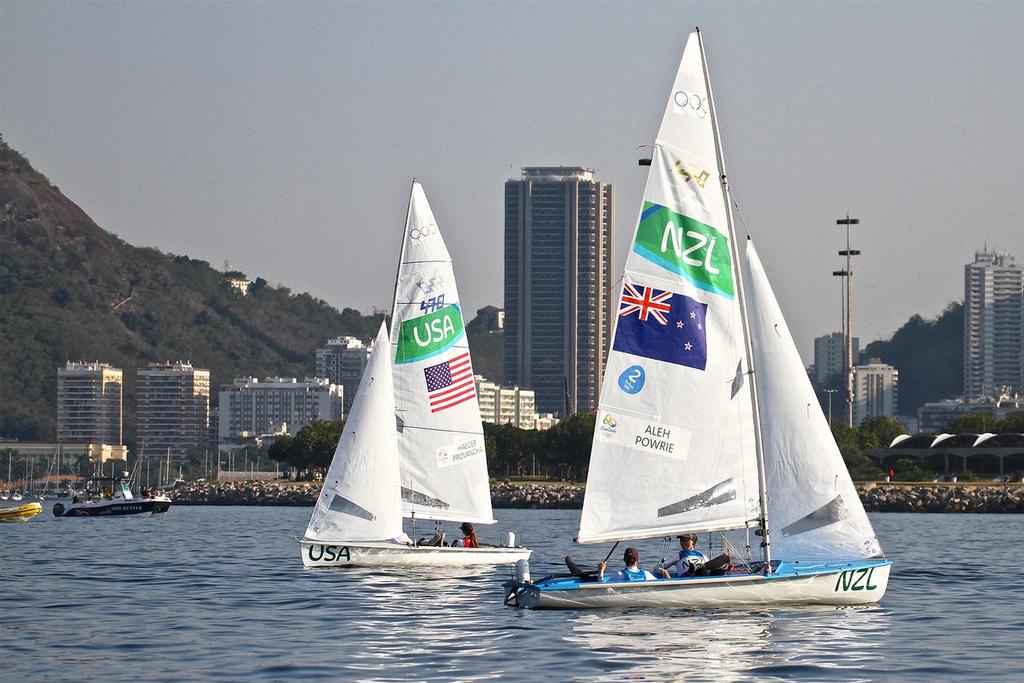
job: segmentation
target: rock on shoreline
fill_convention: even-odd
[[[858,492],[867,510],[880,512],[973,513],[1024,513],[1024,487],[991,484],[987,485],[904,485],[867,483],[858,486]],[[227,505],[314,506],[321,485],[311,482],[299,484],[249,481],[245,482],[192,482],[171,492],[172,499],[178,505]],[[584,485],[576,483],[527,483],[493,482],[491,486],[492,505],[497,508],[540,509],[578,509],[582,508]]]

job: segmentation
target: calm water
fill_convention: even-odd
[[[56,519],[46,512],[28,523],[0,525],[0,680],[275,680],[309,678],[398,680],[541,679],[633,680],[708,679],[894,680],[921,676],[945,679],[1020,680],[1019,643],[1024,627],[1020,587],[1024,553],[1024,517],[878,514],[872,517],[886,551],[896,564],[888,592],[879,607],[853,609],[807,608],[752,612],[645,610],[586,612],[527,612],[503,607],[500,585],[508,569],[407,572],[401,575],[365,571],[303,570],[293,536],[303,531],[310,510],[298,508],[175,507],[164,518]],[[561,556],[572,551],[581,563],[594,564],[608,549],[570,545],[579,512],[499,510],[496,515],[534,549],[533,576],[560,569]],[[660,558],[661,542],[640,547],[644,560]]]

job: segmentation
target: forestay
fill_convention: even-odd
[[[753,363],[757,376],[758,401],[762,420],[762,441],[769,492],[770,535],[773,556],[785,560],[851,560],[880,556],[881,549],[809,380],[789,330],[752,242],[748,240],[744,257],[749,328],[753,347]]]
[[[306,539],[329,541],[379,541],[394,538],[402,532],[398,448],[396,437],[394,391],[386,327],[382,322],[374,347],[354,398],[350,412],[305,534]]]
[[[751,393],[746,380],[745,341],[737,294],[733,235],[729,227],[698,38],[695,32],[689,37],[659,131],[638,224],[626,265],[616,324],[602,390],[578,541],[585,543],[742,527],[758,517],[759,504]]]
[[[391,337],[394,363],[395,399],[398,412],[398,434],[404,514],[431,519],[493,523],[483,435],[472,364],[451,259],[420,183],[413,183],[397,281]]]

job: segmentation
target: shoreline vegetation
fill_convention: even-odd
[[[857,484],[857,490],[868,512],[972,513],[995,514],[1024,514],[1024,484],[974,483],[893,483],[867,482]],[[314,482],[278,482],[274,481],[212,482],[199,481],[182,485],[170,493],[175,504],[231,506],[244,505],[313,507],[321,486]],[[584,484],[571,482],[530,482],[494,481],[490,484],[493,508],[534,509],[581,509],[583,500]]]

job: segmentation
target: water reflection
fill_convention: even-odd
[[[728,611],[598,611],[576,614],[568,621],[571,629],[564,639],[571,646],[597,654],[604,670],[595,676],[595,680],[620,679],[626,670],[631,679],[660,679],[680,676],[730,680],[755,676],[759,679],[785,678],[800,674],[814,678],[840,678],[844,680],[869,680],[872,667],[877,662],[888,626],[888,614],[877,608],[841,608],[826,607],[752,612]]]

